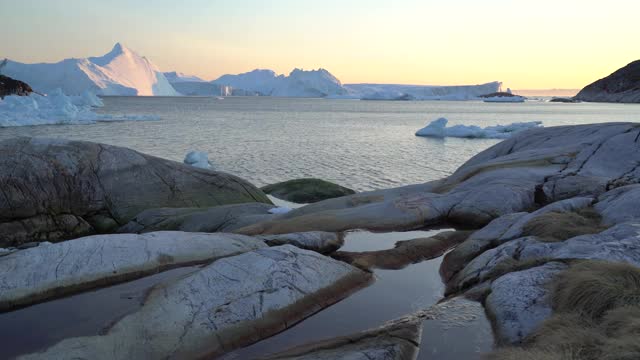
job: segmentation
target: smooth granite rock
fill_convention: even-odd
[[[141,277],[174,267],[205,263],[214,260],[266,247],[263,241],[251,237],[234,234],[213,234],[170,232],[158,232],[141,235],[125,234],[91,236],[61,243],[44,245],[14,252],[6,256],[0,257],[0,311],[8,310],[14,307],[27,305],[97,287],[104,286]]]
[[[344,239],[342,235],[337,233],[314,231],[315,232],[292,233],[288,234],[268,235],[256,236],[270,246],[275,246],[289,244],[303,249],[315,251],[324,254],[329,254],[339,249],[344,244]]]
[[[266,195],[246,181],[228,174],[201,169],[147,155],[125,148],[88,142],[58,139],[21,137],[0,142],[0,246],[12,246],[31,241],[58,241],[92,234],[113,232],[146,209],[165,207],[207,207],[227,204],[253,202],[270,203]]]
[[[517,272],[510,273],[499,278],[492,283],[491,292],[486,299],[485,306],[489,316],[493,319],[496,338],[499,344],[514,344],[521,341],[534,330],[543,321],[551,315],[552,311],[549,297],[550,291],[547,285],[557,274],[567,268],[566,264],[552,262],[541,266]]]
[[[262,203],[245,203],[202,208],[169,208],[151,209],[143,211],[128,223],[120,228],[117,232],[124,233],[141,233],[166,230],[172,230],[190,232],[227,232],[274,217],[269,211],[274,205]]]
[[[117,322],[102,335],[66,339],[42,352],[23,356],[19,359],[66,359],[75,358],[100,359],[175,359],[213,357],[270,336],[291,326],[308,316],[341,299],[371,281],[371,275],[349,265],[310,251],[299,249],[290,245],[266,248],[219,260],[190,275],[170,283],[157,286],[149,293],[140,309]]]
[[[612,225],[617,224],[636,219],[640,219],[640,185],[629,185],[612,190],[600,196],[597,203],[594,207],[601,215],[605,224]]]
[[[541,128],[524,131],[474,156],[448,178],[424,184],[357,194],[305,206],[276,218],[242,228],[236,231],[247,234],[272,234],[311,231],[338,232],[358,228],[379,231],[407,230],[448,223],[479,227],[500,216],[516,212],[534,211],[543,206],[557,201],[579,197],[596,197],[612,188],[640,182],[640,156],[636,141],[640,135],[640,123],[605,123],[597,124]]]
[[[422,330],[422,319],[416,316],[389,322],[381,327],[355,334],[335,338],[304,345],[276,354],[261,359],[264,360],[332,360],[336,359],[355,360],[413,360],[417,359]]]

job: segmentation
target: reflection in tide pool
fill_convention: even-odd
[[[444,287],[439,275],[439,268],[442,261],[441,257],[408,266],[399,270],[374,270],[376,281],[371,285],[303,321],[297,325],[279,334],[243,349],[238,350],[221,357],[226,360],[250,359],[285,350],[291,347],[328,338],[347,335],[378,327],[387,321],[392,320],[417,311],[426,309],[437,303],[442,298]],[[490,350],[493,342],[489,323],[486,319],[481,306],[475,308],[473,316],[475,320],[460,326],[448,326],[436,321],[425,321],[422,344],[419,359],[433,359],[435,354],[440,359],[472,359],[481,357],[481,353]],[[396,241],[413,239],[419,237],[433,236],[440,231],[421,231],[382,233],[372,233],[364,231],[348,232],[345,238],[345,246],[340,250],[361,251],[387,249],[392,248]]]

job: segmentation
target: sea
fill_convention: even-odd
[[[290,179],[312,177],[325,179],[359,191],[372,190],[425,182],[447,176],[472,156],[500,141],[496,139],[428,138],[415,136],[416,131],[439,117],[447,118],[450,125],[476,125],[482,127],[519,122],[541,121],[543,126],[551,126],[619,121],[640,121],[640,105],[631,104],[575,103],[553,103],[542,101],[528,101],[524,103],[486,103],[479,101],[375,101],[247,97],[232,97],[221,99],[213,97],[104,97],[104,107],[97,111],[114,116],[135,115],[158,120],[142,121],[103,122],[87,125],[53,125],[0,128],[0,140],[17,136],[40,136],[92,141],[127,147],[159,157],[181,161],[188,152],[194,150],[207,152],[216,170],[232,173],[260,186]]]

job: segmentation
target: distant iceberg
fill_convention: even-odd
[[[158,116],[118,115],[99,114],[94,111],[96,107],[104,106],[101,98],[90,92],[86,92],[81,95],[73,96],[68,96],[58,89],[45,96],[34,93],[28,96],[8,96],[0,101],[0,127],[70,124],[89,124],[97,122],[110,121],[153,120],[157,120]]]
[[[478,99],[481,95],[498,91],[503,83],[496,81],[483,84],[475,85],[460,85],[444,86],[422,85],[406,85],[384,84],[348,84],[344,86],[348,92],[347,97],[356,97],[365,100],[453,100],[457,101],[472,100]]]
[[[415,135],[418,136],[442,138],[448,137],[469,138],[480,138],[503,139],[507,138],[516,133],[528,129],[542,126],[542,122],[538,121],[513,123],[508,125],[500,125],[490,126],[483,128],[473,125],[455,125],[450,127],[446,127],[448,120],[444,117],[433,121],[423,128],[417,131]]]

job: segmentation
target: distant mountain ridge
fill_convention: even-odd
[[[103,56],[77,59],[66,59],[56,63],[45,63],[27,64],[8,60],[2,70],[3,74],[30,84],[35,91],[48,93],[60,87],[66,95],[79,95],[87,91],[100,95],[123,95],[127,96],[138,95],[151,96],[155,95],[166,96],[174,96],[178,94],[163,74],[151,61],[121,44],[117,43],[110,52]]]

